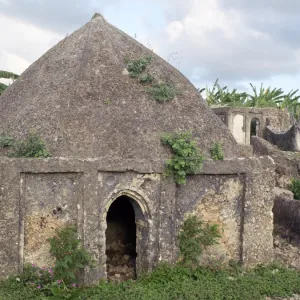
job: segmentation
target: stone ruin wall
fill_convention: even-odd
[[[279,132],[287,130],[291,126],[290,118],[289,114],[285,111],[274,108],[264,108],[224,107],[217,107],[212,109],[221,119],[229,129],[235,138],[238,143],[242,145],[250,145],[251,119],[257,119],[259,123],[259,128],[258,137],[264,137],[264,130],[266,126],[270,125],[274,130]]]
[[[275,163],[275,186],[284,189],[289,189],[290,181],[291,183],[291,178],[296,178],[300,179],[300,166],[299,153],[297,152],[282,151],[277,148],[264,139],[257,137],[251,137],[251,143],[253,147],[253,153],[258,156],[262,155],[266,155],[271,156]]]
[[[133,198],[137,226],[137,272],[151,270],[154,264],[160,261],[176,262],[178,258],[178,251],[176,237],[185,216],[194,214],[206,220],[219,224],[223,231],[220,243],[207,251],[203,259],[207,262],[218,259],[224,261],[232,260],[240,261],[247,266],[271,261],[273,256],[273,220],[272,213],[273,201],[271,192],[274,185],[274,164],[269,157],[260,158],[213,161],[206,161],[201,174],[189,176],[186,186],[176,187],[172,179],[163,177],[163,162],[155,161],[148,163],[144,161],[101,159],[16,159],[0,158],[0,261],[2,276],[20,272],[24,263],[36,263],[42,266],[54,263],[48,253],[47,238],[53,236],[56,228],[60,228],[68,224],[77,224],[79,237],[83,239],[85,247],[97,261],[97,267],[85,273],[85,283],[90,284],[106,276],[106,253],[105,236],[107,211],[114,200],[123,195]]]

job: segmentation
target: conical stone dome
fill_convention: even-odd
[[[163,132],[192,131],[194,136],[198,138],[200,149],[207,154],[212,145],[217,141],[222,143],[226,157],[237,156],[238,147],[233,137],[222,122],[205,103],[194,86],[176,69],[132,38],[106,22],[101,15],[96,14],[90,22],[61,41],[27,69],[17,81],[6,90],[0,99],[0,132],[18,138],[22,138],[32,131],[37,132],[45,141],[53,156],[68,157],[109,157],[147,159],[156,159],[165,158],[168,154],[166,147],[162,146],[160,137]],[[131,78],[126,71],[126,59],[134,60],[152,55],[152,60],[148,68],[150,73],[158,80],[174,85],[180,93],[172,101],[161,103],[155,101],[136,78]]]

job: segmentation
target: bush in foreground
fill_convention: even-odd
[[[165,264],[156,268],[154,272],[143,276],[136,281],[129,281],[117,284],[101,282],[99,286],[91,288],[84,289],[81,295],[73,299],[110,300],[114,299],[131,300],[194,300],[198,299],[217,300],[222,300],[226,299],[235,300],[246,300],[265,299],[266,296],[273,297],[285,297],[290,296],[295,293],[300,293],[300,272],[275,265],[263,266],[259,266],[251,270],[245,271],[241,268],[219,269],[205,267],[201,267],[194,269],[176,265],[174,266]],[[0,282],[0,299],[10,300],[37,299],[53,299],[46,296],[40,291],[29,286],[25,287],[22,283],[15,280],[15,278],[10,278],[9,280]],[[67,298],[55,298],[58,299],[69,299]]]

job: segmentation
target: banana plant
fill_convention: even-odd
[[[297,94],[299,90],[298,89],[294,91],[292,90],[286,95],[284,95],[283,99],[277,100],[276,102],[279,108],[282,109],[286,109],[294,118],[299,119],[300,115],[300,102],[299,104],[300,95],[297,95]]]
[[[244,106],[247,99],[247,93],[241,93],[237,92],[237,88],[231,91],[226,87],[228,86],[222,87],[220,85],[217,78],[214,84],[211,90],[207,86],[205,90],[206,92],[206,100],[209,105],[230,106]],[[200,92],[204,90],[203,88]]]
[[[0,82],[0,96],[8,86]]]
[[[258,92],[256,88],[253,84],[249,83],[252,89],[253,94],[251,96],[249,93],[249,97],[246,106],[251,107],[278,107],[277,103],[276,102],[284,99],[284,93],[281,89],[275,88],[272,91],[270,86],[266,90],[263,86],[263,84],[262,83]]]
[[[0,80],[1,78],[6,79],[12,79],[13,81],[17,79],[18,77],[19,79],[19,75],[15,74],[11,72],[0,70]],[[5,84],[0,82],[0,96],[8,86],[8,85]]]
[[[288,94],[284,94],[281,88],[276,88],[270,89],[272,87],[264,88],[262,83],[258,90],[254,85],[250,83],[252,91],[250,94],[237,92],[237,90],[235,89],[231,91],[226,87],[221,87],[217,79],[211,89],[207,87],[204,89],[199,89],[199,93],[206,92],[206,100],[209,105],[227,106],[236,107],[255,107],[259,108],[268,107],[272,107],[282,109],[286,109],[294,118],[299,119],[300,117],[300,102],[299,104],[300,95],[297,94],[299,90],[291,90]]]
[[[19,78],[19,75],[15,74],[11,72],[0,70],[0,78],[9,79],[17,80],[15,79]]]

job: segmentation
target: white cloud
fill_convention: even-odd
[[[0,68],[1,70],[5,70],[18,74],[22,73],[30,64],[30,62],[23,59],[22,57],[12,54],[9,53],[4,50],[0,50]]]
[[[0,14],[1,41],[0,54],[0,70],[6,70],[20,74],[34,61],[47,51],[50,47],[57,43],[62,37],[61,35],[53,33],[49,31],[43,30],[31,25]]]
[[[27,61],[32,62],[45,52],[52,46],[60,40],[63,36],[49,31],[40,29],[34,26],[1,14],[0,15],[1,41],[1,46],[0,51],[4,52],[5,51],[11,54],[16,55],[21,57]]]
[[[252,0],[171,0],[132,0],[128,6],[128,0],[55,0],[51,1],[43,0],[0,0],[0,4],[6,2],[10,5],[0,5],[1,46],[0,51],[0,69],[4,68],[19,71],[34,61],[68,33],[87,22],[94,11],[109,11],[114,17],[115,23],[121,30],[125,28],[133,34],[138,26],[138,40],[171,62],[193,81],[198,86],[202,86],[213,81],[217,78],[227,83],[236,85],[246,82],[267,80],[276,76],[297,74],[300,69],[300,36],[297,31],[300,25],[300,1],[296,0]],[[148,13],[142,14],[143,8]],[[134,23],[130,21],[136,16]],[[147,22],[152,26],[145,26]],[[127,23],[133,24],[130,28]]]
[[[184,30],[184,26],[181,22],[175,21],[168,24],[166,31],[170,41],[173,42],[179,38],[182,34]]]
[[[202,86],[218,77],[222,80],[238,82],[244,80],[261,80],[269,78],[276,74],[290,74],[299,72],[300,67],[299,56],[300,45],[296,47],[287,42],[281,42],[278,35],[274,34],[271,26],[262,26],[261,24],[279,22],[277,16],[280,12],[280,6],[268,16],[267,20],[260,18],[261,26],[252,26],[251,20],[256,21],[256,15],[250,14],[245,10],[240,9],[245,1],[240,1],[236,9],[234,5],[225,8],[225,0],[192,0],[185,8],[185,14],[170,21],[164,33],[158,42],[165,45],[159,48],[164,50],[163,56],[167,56],[167,51],[178,52],[183,58],[181,64],[182,71],[195,82],[199,82]],[[280,21],[283,28],[288,30],[289,18],[287,14]],[[169,2],[168,9],[177,10],[176,3]],[[290,26],[293,30],[296,26]]]

